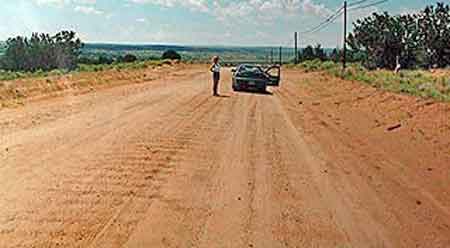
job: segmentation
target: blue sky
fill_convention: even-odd
[[[28,35],[32,32],[45,32],[54,33],[63,29],[75,30],[84,42],[103,42],[126,43],[202,45],[259,45],[292,46],[293,32],[306,30],[315,25],[343,4],[341,0],[13,0],[0,0],[2,7],[0,18],[0,41],[16,35]],[[390,0],[389,2],[370,8],[349,13],[350,21],[367,15],[374,11],[387,11],[395,13],[413,12],[437,1],[433,0]],[[342,24],[340,19],[323,31],[300,38],[301,44],[320,43],[327,47],[334,47],[342,43]],[[359,0],[349,0],[349,4]],[[368,2],[375,2],[378,0],[368,0]]]

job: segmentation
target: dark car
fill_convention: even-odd
[[[249,90],[257,90],[262,92],[266,92],[267,86],[279,86],[280,80],[280,66],[271,66],[266,68],[256,65],[241,64],[237,68],[232,70],[233,73],[232,78],[232,87],[234,91]]]

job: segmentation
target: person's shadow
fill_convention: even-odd
[[[232,96],[228,95],[223,95],[220,94],[216,95],[216,97],[223,98],[228,98]]]

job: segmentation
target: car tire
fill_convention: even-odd
[[[264,87],[260,87],[258,90],[259,92],[264,93],[267,91],[267,86],[262,86]]]

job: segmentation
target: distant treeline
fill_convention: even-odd
[[[306,61],[315,60],[327,61],[330,60],[336,62],[340,61],[342,54],[342,50],[338,49],[337,48],[330,51],[330,49],[325,49],[320,45],[322,44],[316,44],[315,46],[309,45],[304,48],[299,50],[298,53],[298,62],[302,62]],[[353,61],[358,59],[350,57],[348,60]]]
[[[348,37],[348,43],[351,49],[351,54],[359,54],[360,58],[365,66],[369,68],[386,68],[393,69],[397,66],[397,62],[404,68],[415,68],[420,67],[424,68],[441,67],[445,67],[450,65],[450,9],[449,5],[442,3],[438,3],[434,6],[430,5],[421,11],[413,14],[405,14],[393,16],[386,12],[382,14],[375,13],[354,23],[354,30]]]
[[[83,53],[84,45],[80,39],[76,37],[76,33],[72,31],[63,31],[52,36],[48,34],[33,33],[30,38],[19,36],[9,39],[4,43],[0,43],[0,70],[16,72],[20,71],[24,72],[47,71],[58,69],[69,70],[77,69],[79,64],[92,65],[106,65],[116,63],[130,63],[141,60],[181,59],[181,55],[174,50],[170,49],[164,51],[162,55],[156,56],[137,57],[136,55],[131,54],[133,46],[124,45],[125,47],[113,45],[88,45],[89,47],[102,48],[108,48],[113,50],[117,47],[131,49],[131,50],[118,50],[119,52],[113,54],[109,54],[105,52],[95,52]]]
[[[31,71],[42,70],[65,69],[71,70],[77,67],[77,61],[80,50],[83,45],[80,39],[76,38],[75,32],[71,31],[62,31],[53,36],[46,34],[33,33],[30,38],[18,36],[18,37],[8,39],[6,42],[6,47],[3,54],[0,58],[0,69],[14,71]]]
[[[95,65],[105,64],[122,63],[129,63],[134,62],[138,60],[137,56],[130,54],[114,56],[109,56],[102,53],[97,54],[99,55],[80,55],[78,59],[78,63],[80,64]]]
[[[156,51],[163,52],[169,50],[174,50],[178,52],[206,53],[214,53],[218,54],[230,52],[235,53],[235,52],[250,53],[258,53],[270,51],[271,48],[267,47],[255,47],[235,46],[191,46],[169,45],[149,45],[127,44],[112,44],[92,43],[90,44],[85,44],[84,49],[89,50],[95,50],[118,51]]]
[[[142,56],[138,58],[137,56],[130,53],[133,51],[127,50],[123,56],[124,51],[120,50],[119,49],[117,53],[109,54],[104,51],[100,52],[92,52],[85,54],[80,55],[78,59],[78,63],[82,64],[93,65],[107,64],[120,63],[131,63],[139,60],[143,61],[144,60],[163,60],[167,59],[172,60],[181,60],[181,55],[174,50],[167,50],[163,52],[160,56]]]

